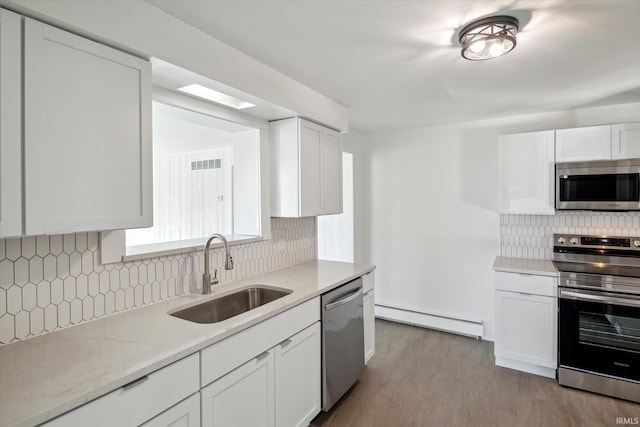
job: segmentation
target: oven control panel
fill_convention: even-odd
[[[636,251],[640,252],[640,237],[610,236],[589,236],[562,234],[554,234],[554,248],[574,248],[597,249],[615,249]]]

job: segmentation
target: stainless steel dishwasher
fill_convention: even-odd
[[[362,278],[358,278],[321,296],[322,312],[322,411],[328,411],[346,392],[356,381],[364,369],[364,340],[363,317],[363,295]]]

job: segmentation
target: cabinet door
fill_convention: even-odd
[[[629,159],[640,158],[640,123],[630,123],[628,124],[620,124],[612,126],[612,159]]]
[[[611,125],[605,125],[603,126],[597,126],[569,129],[556,130],[556,162],[572,162],[596,160],[611,160]]]
[[[342,156],[341,135],[337,132],[333,131],[329,129],[325,129],[323,134],[321,167],[322,165],[322,214],[339,214],[343,212],[342,163]]]
[[[305,120],[299,120],[299,177],[300,181],[299,192],[300,203],[299,212],[301,217],[319,215],[322,211],[322,173],[321,164],[323,131],[322,127]]]
[[[556,341],[557,309],[557,298],[504,291],[496,291],[496,328],[494,348],[496,357],[502,357],[533,364],[554,369],[557,367],[557,345]]]
[[[0,158],[0,238],[21,236],[22,232],[22,218],[21,137],[21,89],[22,85],[21,68],[21,17],[14,13],[0,8]]]
[[[274,361],[273,350],[262,354],[229,373],[201,390],[202,426],[207,427],[215,426],[220,427],[251,427],[274,426]]]
[[[152,225],[152,210],[151,125],[150,118],[151,104],[150,65],[147,61],[30,19],[25,19],[24,66],[25,232],[30,235],[143,227]]]
[[[554,131],[549,131],[536,132],[499,136],[498,141],[499,189],[499,212],[515,214],[554,214]]]
[[[363,295],[363,315],[364,337],[364,347],[365,363],[367,363],[375,353],[375,315],[374,317],[375,310],[374,291],[371,290]]]
[[[142,425],[141,427],[200,427],[200,393],[196,393],[188,398],[165,411]]]
[[[307,426],[310,422],[321,410],[321,332],[320,321],[284,341],[275,347],[275,379],[276,426],[281,427]]]

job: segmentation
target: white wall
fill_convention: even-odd
[[[498,120],[482,121],[371,134],[365,136],[368,154],[370,195],[366,203],[370,211],[371,263],[376,264],[376,304],[395,306],[427,312],[481,320],[485,323],[484,338],[493,340],[493,260],[500,250],[500,225],[497,211],[497,136],[503,134],[631,121],[640,121],[640,103],[617,106],[503,118]]]
[[[341,214],[327,215],[322,215],[317,218],[318,259],[348,262],[354,262],[355,251],[354,244],[355,233],[354,228],[355,223],[354,218],[353,167],[353,154],[343,151],[342,156],[342,183],[343,211]]]

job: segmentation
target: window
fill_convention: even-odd
[[[260,129],[224,120],[211,116],[158,102],[153,102],[153,176],[154,226],[149,228],[126,230],[126,255],[136,255],[144,253],[199,246],[206,237],[213,233],[221,233],[237,239],[249,236],[258,237],[261,229],[260,200]]]

